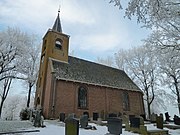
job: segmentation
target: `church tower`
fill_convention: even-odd
[[[43,39],[43,42],[41,56],[39,72],[39,74],[36,89],[35,106],[43,106],[43,103],[46,83],[47,77],[47,71],[49,60],[50,58],[59,61],[63,62],[68,63],[68,58],[69,40],[69,36],[63,33],[62,30],[60,18],[60,11],[59,9],[57,17],[52,28],[48,30]]]

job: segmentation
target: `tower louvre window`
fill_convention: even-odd
[[[55,43],[55,47],[60,50],[62,50],[62,42],[64,42],[60,39],[56,39]]]

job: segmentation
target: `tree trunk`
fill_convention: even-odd
[[[177,99],[178,107],[179,115],[180,113],[180,94],[178,86],[178,82],[177,78],[173,77],[174,78],[174,82],[176,93]]]
[[[150,105],[151,105],[149,101],[149,94],[147,86],[146,88],[146,93],[147,99],[146,97],[147,103],[148,115],[149,120],[151,115]]]
[[[178,88],[176,89],[177,93],[177,97],[178,109],[180,115],[180,98]]]
[[[150,120],[151,112],[150,105],[149,101],[147,101],[148,113],[148,117]]]
[[[28,95],[27,104],[27,108],[29,108],[30,101],[31,93],[32,86],[30,82],[29,84],[29,88]]]
[[[0,105],[0,117],[1,119],[2,110],[4,102],[4,101],[3,97]]]

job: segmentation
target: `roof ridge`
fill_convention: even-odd
[[[87,60],[73,56],[67,56],[69,57],[77,59],[83,61],[95,64],[100,66],[104,66],[105,67],[114,69],[119,71],[126,72],[124,70],[116,68],[117,67],[114,67],[106,65],[96,62],[88,60]]]

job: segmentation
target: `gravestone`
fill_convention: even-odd
[[[135,116],[140,119],[140,125],[144,125],[144,118],[140,116]]]
[[[117,116],[120,117],[122,117],[122,113],[120,111]]]
[[[86,115],[82,115],[80,118],[80,122],[81,128],[86,128],[88,125],[88,116]]]
[[[107,115],[109,116],[107,117],[117,117],[117,114],[113,113],[111,113]]]
[[[130,131],[129,117],[128,115],[122,115],[122,123],[125,124],[125,131]]]
[[[68,118],[76,118],[76,115],[73,113],[72,113],[68,115]]]
[[[130,119],[135,117],[135,115],[129,115],[129,121]]]
[[[132,117],[130,120],[130,127],[136,128],[140,128],[140,118]]]
[[[157,128],[162,129],[163,129],[163,119],[162,115],[158,116],[157,115],[156,120]]]
[[[110,134],[118,135],[122,134],[122,119],[114,117],[109,117],[107,120],[108,128],[108,132],[109,130]]]
[[[65,113],[60,113],[59,120],[63,122],[65,121]]]
[[[178,116],[174,115],[174,124],[179,125],[180,125],[180,118]]]
[[[150,117],[151,124],[152,123],[156,123],[156,119],[157,115],[158,114],[152,113]]]
[[[142,117],[143,117],[144,121],[146,120],[146,115],[144,114],[139,115]]]
[[[93,120],[97,121],[99,117],[99,114],[94,112],[93,113]]]
[[[33,115],[33,111],[34,110],[30,109],[30,119],[29,119],[32,123],[34,120]]]
[[[104,120],[105,120],[105,113],[103,109],[100,114],[101,119]]]
[[[77,119],[69,117],[69,119],[68,117],[65,121],[65,135],[79,135],[79,121]]]
[[[87,111],[82,113],[84,114],[82,115],[87,115],[89,119],[89,113]]]
[[[35,113],[34,126],[37,127],[41,127],[42,126],[41,123],[42,123],[41,120],[41,113],[38,109]]]
[[[129,123],[129,119],[127,115],[122,115],[122,123],[124,124]]]
[[[170,120],[170,116],[167,111],[165,114],[165,121],[170,122],[173,120]]]

